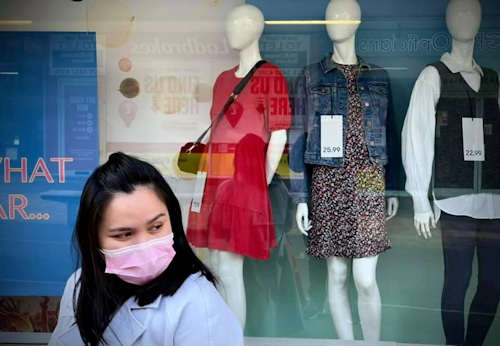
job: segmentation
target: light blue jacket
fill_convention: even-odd
[[[135,301],[133,297],[127,300],[114,316],[103,335],[108,345],[184,345],[188,346],[201,345],[243,345],[243,335],[241,326],[233,313],[223,300],[213,285],[200,272],[189,276],[173,296],[168,297],[160,296],[152,303],[141,307]],[[48,345],[83,345],[79,331],[75,321],[72,302],[74,286],[80,276],[80,269],[71,275],[67,282],[61,302],[58,322]]]

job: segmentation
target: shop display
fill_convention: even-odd
[[[442,321],[447,344],[458,345],[482,345],[495,316],[500,298],[500,281],[495,263],[500,247],[500,142],[497,135],[500,130],[499,95],[499,81],[497,71],[479,66],[473,58],[474,44],[481,22],[481,6],[479,1],[451,0],[447,8],[446,23],[452,38],[451,52],[444,54],[439,62],[430,65],[422,71],[414,87],[403,130],[403,161],[407,176],[406,190],[413,196],[414,218],[417,232],[427,238],[431,236],[430,230],[440,220],[444,266],[444,281],[441,304]],[[474,251],[478,258],[478,284],[467,318],[465,318],[464,302],[471,278]],[[430,185],[434,209],[427,198]],[[467,329],[463,324],[467,319]]]
[[[267,61],[255,71],[247,86],[226,112],[224,117],[211,129],[206,158],[201,163],[200,171],[206,172],[206,183],[202,189],[201,206],[197,209],[191,207],[188,221],[187,236],[190,243],[197,247],[210,248],[209,261],[221,280],[221,292],[244,326],[246,313],[246,306],[242,268],[244,256],[265,260],[269,258],[269,250],[277,246],[269,196],[268,185],[277,167],[286,142],[286,131],[290,122],[290,110],[286,81],[277,67]],[[264,28],[264,18],[258,7],[243,5],[231,10],[226,23],[226,33],[230,46],[240,52],[240,65],[222,73],[217,79],[214,86],[211,116],[213,120],[243,76],[261,59],[258,42]]]
[[[375,274],[378,255],[391,246],[385,229],[384,166],[388,161],[386,135],[386,122],[390,107],[390,83],[387,73],[380,67],[366,63],[357,56],[355,49],[355,36],[361,17],[361,9],[355,0],[332,0],[326,9],[326,20],[343,21],[347,24],[327,24],[327,31],[333,43],[334,53],[318,63],[306,67],[296,83],[293,144],[291,156],[291,169],[304,173],[303,178],[292,180],[293,191],[296,195],[298,228],[309,237],[307,254],[328,260],[329,299],[332,316],[338,335],[341,339],[354,339],[351,314],[346,282],[348,263],[352,258],[354,279],[358,288],[360,316],[365,340],[375,340],[380,339],[380,296],[375,280]],[[308,218],[307,200],[311,199],[311,223]],[[397,206],[397,198],[391,197],[389,204]],[[391,207],[392,213],[396,213],[397,207]],[[308,178],[308,170],[313,172]]]
[[[85,178],[114,152],[122,152],[150,163],[158,169],[178,198],[186,237],[192,249],[217,278],[217,289],[244,328],[245,342],[315,344],[314,340],[362,340],[369,346],[380,341],[416,345],[500,346],[500,278],[496,264],[500,251],[500,9],[496,0],[398,1],[325,0],[321,1],[255,0],[192,0],[187,2],[111,0],[106,4],[70,1],[61,10],[57,0],[22,7],[13,0],[4,0],[0,32],[0,93],[4,97],[0,111],[0,236],[0,283],[0,344],[47,343],[58,321],[58,310],[67,276],[77,267],[72,235]],[[120,270],[110,270],[107,275],[123,276]],[[111,254],[103,251],[102,266]],[[143,280],[128,280],[141,285]]]

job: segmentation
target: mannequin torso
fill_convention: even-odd
[[[239,50],[240,59],[238,68],[234,75],[242,79],[258,61],[262,60],[258,43],[264,28],[264,18],[260,10],[253,6],[249,5],[243,5],[237,7],[231,11],[226,21],[226,33],[230,46],[234,49]],[[267,182],[269,184],[276,170],[286,143],[286,130],[281,130],[272,132],[266,157],[266,170]]]
[[[331,58],[333,62],[345,65],[354,65],[358,64],[358,60],[355,48],[355,36],[360,23],[361,15],[361,11],[357,2],[353,0],[338,0],[333,2],[327,7],[325,16],[327,21],[341,21],[343,24],[328,24],[326,28],[333,45],[333,54]],[[296,219],[297,225],[300,231],[306,236],[308,231],[312,227],[308,216],[309,212],[307,203],[299,203],[297,206]],[[399,203],[397,198],[392,197],[388,199],[387,211],[388,209],[388,220],[396,215]]]

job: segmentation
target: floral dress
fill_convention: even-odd
[[[347,81],[349,105],[348,109],[346,139],[344,154],[344,167],[334,167],[319,165],[314,165],[312,171],[311,204],[311,214],[312,228],[309,233],[307,253],[318,258],[326,258],[333,256],[352,258],[358,258],[374,256],[386,250],[392,246],[385,230],[385,200],[384,196],[385,186],[384,178],[385,172],[383,166],[373,164],[370,160],[365,135],[363,113],[356,83],[359,65],[337,65],[343,72]]]

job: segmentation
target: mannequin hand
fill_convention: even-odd
[[[426,240],[427,239],[432,237],[431,232],[431,227],[436,229],[436,222],[434,214],[431,212],[426,212],[424,213],[415,213],[414,218],[414,225],[419,236],[423,236]]]
[[[386,221],[390,220],[391,219],[395,216],[396,216],[399,206],[399,201],[397,197],[391,197],[387,199],[387,204]]]
[[[308,218],[308,208],[307,203],[299,203],[297,206],[296,217],[296,221],[298,228],[302,234],[306,235],[307,236],[308,235],[307,231],[311,229],[312,227],[310,220]]]

